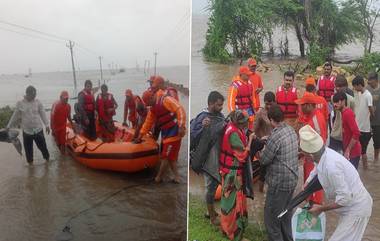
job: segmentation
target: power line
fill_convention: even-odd
[[[34,32],[51,37],[65,41],[70,41],[69,39],[65,38],[52,34],[44,32],[27,27],[12,23],[1,20],[0,19],[0,23],[1,23],[9,25],[20,28],[30,31]]]
[[[62,44],[64,43],[61,41],[50,39],[44,38],[39,36],[27,34],[28,33],[24,33],[13,30],[8,29],[4,28],[2,28],[0,27],[1,30],[7,31],[15,33],[26,36],[38,39],[42,39],[43,40],[57,43]]]

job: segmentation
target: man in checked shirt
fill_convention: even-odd
[[[281,220],[277,219],[278,214],[288,205],[297,184],[298,178],[298,138],[294,129],[284,122],[284,115],[279,105],[273,105],[268,111],[268,117],[274,129],[273,130],[267,140],[267,143],[260,156],[260,163],[266,167],[266,172],[265,180],[268,186],[264,210],[264,221],[268,235],[268,241],[282,240],[285,241],[292,241],[291,218],[291,213],[284,216]]]

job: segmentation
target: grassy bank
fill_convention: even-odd
[[[5,106],[5,107],[0,108],[0,128],[4,128],[7,124],[13,112],[13,108],[12,110],[9,106]]]
[[[188,236],[190,241],[226,241],[230,240],[223,235],[219,229],[211,225],[208,220],[204,216],[206,210],[204,202],[198,197],[190,194],[189,201],[189,223]],[[251,241],[263,241],[267,240],[266,233],[264,229],[255,224],[249,223],[248,227],[245,232],[245,237]],[[220,210],[219,206],[217,206],[217,210]]]

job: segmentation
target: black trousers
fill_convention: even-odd
[[[329,148],[333,149],[334,150],[339,153],[343,153],[343,145],[342,141],[335,139],[331,137],[330,136],[330,141]]]
[[[371,132],[360,132],[360,135],[359,140],[362,148],[361,151],[361,155],[366,154],[368,144],[372,136]]]
[[[292,198],[292,195],[294,190],[284,191],[279,190],[268,187],[267,193],[264,210],[264,221],[266,228],[268,236],[268,241],[293,241],[291,224],[292,212],[289,212],[280,219],[276,218],[287,206]]]
[[[33,162],[33,141],[35,142],[38,148],[41,152],[45,160],[49,160],[50,155],[47,148],[45,139],[43,131],[41,129],[41,131],[33,135],[28,134],[24,132],[23,133],[23,141],[26,158],[27,162],[29,162],[29,163]]]
[[[91,140],[95,140],[97,138],[96,133],[95,118],[94,113],[86,113],[87,115],[88,121],[89,119],[89,123],[90,124],[86,125],[83,120],[82,126],[85,136]]]

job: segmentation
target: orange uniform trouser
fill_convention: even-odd
[[[306,181],[314,167],[315,166],[313,160],[307,157],[305,157],[304,160],[304,166],[303,164],[304,170],[304,181]],[[315,192],[309,196],[307,200],[311,201],[317,204],[322,204],[324,197],[323,190],[318,190],[320,191]]]

